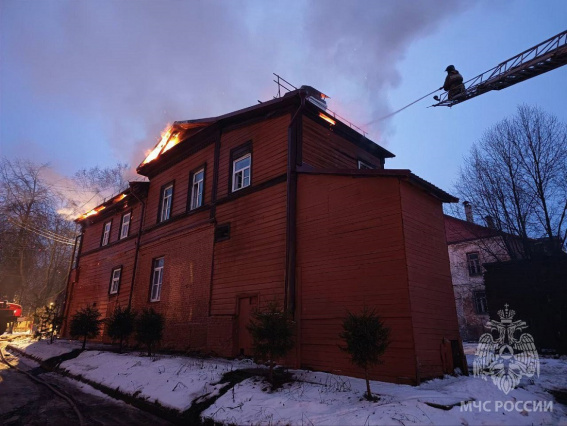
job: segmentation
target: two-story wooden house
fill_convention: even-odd
[[[199,350],[228,357],[251,353],[251,342],[246,327],[253,309],[275,299],[293,314],[297,325],[295,349],[286,364],[360,376],[339,347],[342,321],[348,309],[355,312],[367,306],[376,308],[391,329],[392,342],[381,365],[372,372],[372,378],[405,383],[418,383],[421,379],[439,376],[463,364],[444,230],[442,202],[456,202],[455,198],[406,170],[386,170],[383,162],[394,154],[374,143],[328,112],[319,92],[307,86],[279,98],[218,117],[176,122],[139,167],[138,173],[148,178],[150,183],[135,183],[126,191],[78,219],[83,231],[78,258],[67,288],[66,318],[91,302],[107,317],[118,304],[139,310],[151,306],[166,317],[166,329],[162,346],[180,350]]]

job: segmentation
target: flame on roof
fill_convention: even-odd
[[[91,216],[94,215],[98,214],[98,213],[106,208],[105,206],[100,206],[96,208],[91,210],[88,212],[78,217],[80,218],[77,219],[81,220]]]
[[[108,207],[110,205],[117,203],[121,201],[128,196],[126,195],[128,194],[122,193],[117,196],[101,205],[93,209],[88,212],[81,215],[77,218],[77,220],[81,220],[86,219],[86,218],[97,214]]]
[[[158,157],[162,153],[167,151],[179,143],[179,133],[177,132],[174,133],[174,128],[172,125],[168,124],[166,128],[161,132],[161,138],[157,145],[148,153],[145,159],[141,164],[144,165],[152,161]]]

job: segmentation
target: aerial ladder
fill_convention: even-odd
[[[465,82],[465,90],[450,100],[447,92],[433,98],[438,102],[432,107],[443,106],[450,107],[493,90],[500,90],[560,67],[567,64],[567,31],[563,31],[543,42],[501,63],[495,67]]]

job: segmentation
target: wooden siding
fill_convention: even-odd
[[[445,233],[443,212],[441,204],[426,193],[402,181],[401,189],[405,244],[408,262],[408,272],[416,353],[418,361],[420,379],[438,377],[444,374],[440,350],[443,339],[458,340],[459,336],[457,319]]]
[[[101,218],[98,222],[86,226],[83,236],[78,266],[72,273],[69,282],[71,297],[68,303],[65,331],[68,332],[68,323],[74,313],[90,304],[95,303],[103,318],[107,318],[118,304],[123,307],[128,305],[134,265],[136,238],[138,234],[141,220],[142,206],[139,202],[132,205],[125,205],[113,215],[106,218]],[[110,296],[109,292],[112,270],[118,267],[122,267],[119,292]],[[128,237],[119,241],[122,214],[132,212]],[[112,220],[112,224],[109,242],[106,246],[100,247],[104,223]]]
[[[128,205],[124,205],[121,210],[109,217],[100,220],[86,227],[81,248],[81,253],[86,253],[101,247],[102,235],[105,222],[112,221],[110,237],[108,246],[115,244],[122,244],[124,240],[119,240],[119,236],[121,224],[122,216],[125,213],[132,211],[129,233],[129,237],[137,235],[139,229],[141,217],[142,205],[139,203],[134,203],[132,207]]]
[[[392,330],[392,343],[385,356],[385,364],[372,371],[372,378],[409,383],[415,379],[415,359],[401,215],[401,204],[398,178],[362,178],[300,175],[298,185],[297,241],[298,301],[300,316],[300,350],[301,364],[306,367],[358,375],[362,373],[350,364],[346,355],[339,350],[341,325],[347,311],[359,312],[364,306],[375,308]]]
[[[287,166],[287,130],[291,118],[289,114],[285,114],[278,117],[270,119],[223,133],[221,137],[221,145],[219,163],[218,200],[229,194],[230,166],[230,151],[252,140],[252,148],[251,185],[254,186],[270,180],[280,175],[285,174]]]
[[[206,165],[203,205],[210,204],[211,198],[213,179],[214,147],[213,143],[202,150],[169,168],[152,178],[147,199],[146,218],[144,225],[145,230],[157,224],[158,212],[162,187],[170,182],[174,182],[173,202],[171,210],[171,218],[184,214],[187,210],[187,204],[189,195],[189,179],[190,173],[205,164]],[[195,222],[199,219],[194,219]]]
[[[307,117],[303,117],[303,146],[302,155],[303,163],[317,168],[358,169],[358,159],[382,169],[382,159],[371,154],[347,140],[337,135],[332,131],[333,127],[329,125],[322,125]]]
[[[69,285],[73,286],[72,290],[72,297],[69,303],[67,322],[71,319],[74,313],[90,304],[96,303],[96,307],[102,315],[101,319],[107,318],[113,311],[117,304],[123,307],[128,306],[133,271],[135,251],[135,238],[125,241],[85,255],[80,258],[79,267],[74,273],[78,278],[77,282],[71,280]],[[122,267],[120,286],[117,294],[109,294],[112,269]]]
[[[284,288],[285,257],[286,207],[286,184],[283,182],[271,187],[239,198],[229,203],[218,205],[216,219],[219,224],[230,223],[230,239],[215,243],[214,251],[215,255],[211,307],[211,315],[236,315],[237,296],[250,294],[259,295],[260,305],[275,298],[283,302]]]
[[[152,308],[165,315],[166,325],[161,347],[168,347],[180,350],[204,350],[207,339],[207,324],[214,227],[209,224],[177,233],[166,238],[157,239],[142,246],[139,253],[138,269],[132,304],[133,308],[140,312],[143,308]],[[160,300],[156,302],[149,302],[153,260],[159,257],[164,257],[164,272]]]

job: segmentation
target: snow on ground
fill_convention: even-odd
[[[199,396],[218,391],[223,385],[216,384],[226,372],[236,369],[249,367],[253,364],[248,361],[229,361],[222,359],[202,359],[183,357],[162,356],[154,357],[144,357],[128,354],[120,354],[98,351],[88,351],[82,353],[79,357],[62,363],[60,367],[71,373],[102,384],[111,388],[152,401],[158,401],[161,405],[183,411],[189,408],[193,400]]]
[[[502,408],[497,414],[493,403],[485,405],[492,412],[483,412],[479,410],[463,411],[459,405],[447,411],[429,406],[426,402],[448,405],[470,400],[481,401],[513,401],[552,401],[553,397],[539,388],[530,390],[516,389],[506,396],[490,382],[475,377],[448,377],[427,382],[417,387],[379,382],[371,382],[372,391],[382,397],[378,403],[371,403],[362,398],[365,391],[365,380],[316,372],[296,371],[295,375],[300,381],[288,385],[278,392],[270,393],[261,390],[267,386],[253,379],[249,379],[235,386],[234,393],[229,392],[220,398],[202,414],[217,421],[237,424],[312,425],[431,424],[439,425],[468,424],[504,424],[519,425],[567,423],[567,408],[554,403],[554,412],[506,411]]]
[[[10,345],[25,351],[30,356],[43,361],[47,359],[71,352],[72,350],[81,348],[81,344],[76,341],[60,340],[56,340],[54,344],[50,344],[48,340],[42,340],[38,341],[30,338],[26,339],[17,339],[10,342]]]
[[[520,425],[543,424],[567,424],[567,407],[556,402],[547,390],[567,390],[567,359],[541,358],[540,378],[524,379],[518,388],[505,395],[491,382],[470,376],[450,377],[430,381],[416,387],[372,381],[372,391],[382,397],[377,403],[364,401],[365,383],[362,379],[301,370],[293,370],[295,381],[274,392],[270,392],[265,382],[258,378],[251,378],[237,384],[201,414],[220,422],[239,424],[348,425],[393,424],[504,424]],[[206,359],[161,355],[154,357],[141,356],[137,353],[119,354],[97,350],[88,350],[76,358],[62,363],[61,367],[72,373],[114,389],[118,388],[123,392],[156,401],[165,406],[181,410],[188,409],[195,398],[205,395],[218,395],[222,386],[217,383],[226,371],[257,366],[250,361],[234,361],[210,358]],[[11,343],[41,360],[79,347],[75,342],[57,341],[53,345],[28,340]],[[553,411],[533,410],[533,402],[525,406],[525,401],[553,403]],[[460,401],[473,401],[478,405],[467,412],[461,408]],[[458,404],[448,410],[431,407],[427,403],[446,405]],[[474,358],[474,348],[464,348],[470,364]]]

